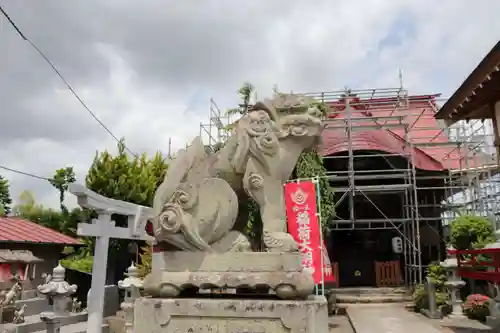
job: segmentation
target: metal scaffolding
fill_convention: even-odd
[[[332,217],[333,230],[395,230],[403,241],[403,253],[405,282],[410,285],[422,282],[425,266],[431,261],[442,258],[444,249],[443,245],[449,223],[460,214],[469,213],[489,217],[500,228],[500,211],[498,201],[500,194],[500,185],[492,124],[490,120],[481,121],[459,122],[448,128],[443,122],[433,119],[440,102],[438,95],[411,96],[401,87],[395,88],[360,90],[348,90],[303,94],[328,104],[331,109],[326,120],[325,136],[333,132],[338,134],[338,145],[343,145],[339,152],[324,157],[324,165],[330,170],[327,175],[335,195],[337,215]],[[210,120],[208,124],[200,124],[200,133],[212,148],[226,140],[228,136],[227,126],[232,120],[222,114],[212,99],[210,105]],[[386,151],[365,149],[361,151],[356,144],[361,136],[371,132],[385,132],[400,139],[401,147]],[[417,167],[424,153],[435,161],[435,171],[426,171]],[[386,167],[373,168],[381,160]]]
[[[209,150],[214,151],[227,140],[230,134],[228,127],[232,121],[232,117],[222,112],[213,99],[211,97],[209,108],[209,119],[208,123],[200,123],[200,132],[199,134],[206,146]]]
[[[433,118],[437,111],[438,95],[420,96],[410,96],[404,88],[387,89],[349,90],[305,94],[330,105],[333,109],[325,121],[327,125],[325,131],[342,131],[347,144],[344,152],[323,157],[325,165],[337,164],[347,167],[342,170],[328,171],[327,175],[333,190],[336,194],[336,206],[347,205],[348,214],[333,217],[334,230],[395,229],[404,242],[403,252],[406,282],[410,285],[422,282],[425,265],[443,256],[444,230],[459,214],[469,213],[489,217],[498,224],[500,212],[497,202],[500,194],[499,179],[496,175],[497,163],[491,120],[461,122],[448,127]],[[353,136],[366,134],[375,131],[383,131],[400,138],[403,146],[400,152],[374,151],[359,151],[359,147],[353,147]],[[445,170],[424,171],[416,168],[422,152],[442,164]],[[358,217],[362,200],[374,207],[376,218]],[[376,169],[362,167],[377,159],[384,159],[390,167]],[[384,207],[397,205],[398,196],[401,201],[399,215],[389,214]],[[432,237],[439,241],[437,254],[429,244]]]

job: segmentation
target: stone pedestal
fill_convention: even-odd
[[[328,333],[327,300],[322,296],[312,296],[309,300],[288,301],[284,300],[257,300],[235,299],[161,299],[141,298],[135,303],[134,322],[134,332],[149,333],[164,332],[235,333],[239,332],[260,333]]]
[[[313,292],[314,283],[310,272],[303,271],[300,260],[300,253],[254,252],[228,252],[224,253],[202,252],[162,252],[153,254],[153,270],[144,280],[143,284],[145,292],[155,297],[168,298],[178,297],[183,291],[189,288],[208,289],[214,288],[227,289],[247,288],[252,289],[271,289],[280,299],[305,299]]]
[[[46,324],[46,332],[49,333],[60,333],[61,327],[61,320],[63,317],[54,313],[50,312],[45,312],[40,314],[40,317],[42,321]]]
[[[7,305],[0,307],[0,318],[1,316],[0,324],[8,323],[12,323],[14,319],[16,308],[14,305]]]

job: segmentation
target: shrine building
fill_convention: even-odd
[[[61,258],[61,254],[65,246],[79,246],[83,244],[78,240],[36,223],[23,219],[15,217],[0,217],[0,288],[5,289],[11,285],[10,279],[17,274],[27,289],[35,289],[37,285],[42,283],[42,273],[51,274],[53,269]]]

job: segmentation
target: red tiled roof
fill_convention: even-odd
[[[401,116],[402,124],[407,124],[409,129],[407,135],[413,145],[412,150],[413,160],[416,168],[431,171],[437,171],[480,167],[487,164],[487,157],[470,154],[465,154],[467,148],[459,148],[455,145],[447,145],[449,141],[447,134],[434,117],[436,107],[434,99],[440,95],[430,95],[426,96],[409,96],[409,106],[402,109],[394,106],[399,101],[395,98],[379,98],[364,100],[354,97],[351,101],[352,106],[351,117],[352,128],[360,127],[350,132],[353,151],[366,150],[376,150],[396,154],[405,154],[405,129],[401,126],[396,126],[384,129],[383,124],[397,124],[400,120],[388,118],[395,116]],[[337,120],[327,125],[322,138],[322,148],[321,153],[325,156],[348,151],[348,142],[345,127],[340,119],[347,119],[346,113],[342,112],[345,108],[345,103],[342,99],[337,102],[328,103],[333,112],[329,117]]]
[[[0,217],[0,242],[38,243],[76,245],[81,245],[80,241],[76,239],[60,233],[52,229],[40,225],[30,221],[15,217]]]

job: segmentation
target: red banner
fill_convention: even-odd
[[[315,184],[311,181],[305,181],[298,183],[287,183],[284,188],[288,227],[288,231],[298,243],[299,249],[302,255],[302,264],[304,268],[312,271],[314,281],[317,285],[322,282],[322,266],[321,268],[322,259],[320,235],[320,231],[317,214],[317,208]]]

